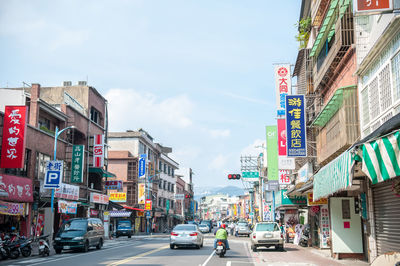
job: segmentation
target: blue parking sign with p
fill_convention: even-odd
[[[45,169],[44,188],[57,188],[61,185],[63,172],[63,161],[48,161],[47,160]]]

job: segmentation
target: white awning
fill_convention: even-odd
[[[110,218],[111,217],[129,217],[131,214],[131,212],[127,211],[109,211]]]

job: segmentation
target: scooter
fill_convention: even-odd
[[[306,227],[303,231],[302,235],[299,241],[299,245],[303,246],[304,247],[308,247],[308,243],[310,231],[309,227]]]
[[[224,257],[224,256],[226,252],[226,247],[224,242],[218,239],[217,240],[216,253],[220,258]]]
[[[50,248],[48,242],[48,235],[44,235],[46,236],[40,236],[39,239],[39,255],[43,256],[49,256],[50,254]]]
[[[8,257],[14,259],[18,258],[20,254],[19,248],[20,244],[19,244],[17,239],[15,235],[10,238],[11,237],[7,235],[4,237],[4,241],[2,241],[2,256],[3,254],[3,250],[6,257]]]
[[[25,237],[21,237],[19,241],[19,250],[22,255],[22,256],[27,257],[31,256],[32,250],[31,246],[32,240],[33,239],[26,239]]]

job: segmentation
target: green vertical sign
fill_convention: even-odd
[[[166,213],[168,214],[169,213],[170,205],[170,200],[167,200],[166,203]]]
[[[266,126],[266,131],[267,153],[267,168],[268,172],[267,177],[269,181],[272,180],[278,180],[279,173],[278,164],[278,143],[277,126]]]
[[[83,183],[83,176],[84,158],[85,146],[83,145],[74,145],[73,148],[71,172],[71,183]]]

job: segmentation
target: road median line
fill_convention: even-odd
[[[126,258],[127,259],[120,260],[106,265],[109,266],[115,266],[123,264],[136,259],[147,256],[148,255],[152,254],[159,251],[169,248],[169,245],[154,249],[156,250],[151,250],[147,252],[141,254]]]

